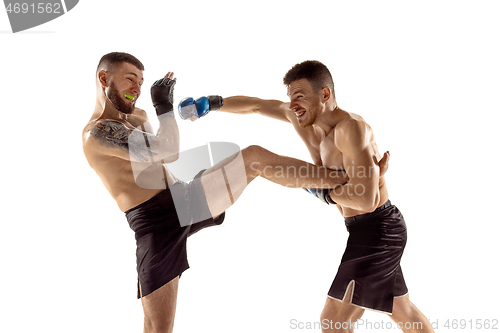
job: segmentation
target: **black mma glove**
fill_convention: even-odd
[[[174,88],[176,81],[168,78],[163,78],[156,81],[151,87],[151,96],[153,104],[156,110],[157,116],[173,111],[173,94]]]

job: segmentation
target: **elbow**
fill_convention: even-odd
[[[163,154],[162,152],[164,164],[165,163],[171,163],[176,161],[179,159],[180,149],[180,143],[179,136],[175,136],[173,140],[170,140],[168,144],[163,148]]]
[[[179,158],[180,152],[179,145],[177,144],[172,144],[167,147],[166,146],[162,152],[161,151],[160,156],[159,156],[162,161],[162,163],[171,163],[177,161]]]
[[[241,96],[237,95],[237,96],[228,97],[224,98],[224,104],[220,110],[220,111],[237,114],[248,114],[259,113],[262,108],[261,101],[259,98],[255,97]]]
[[[178,160],[179,158],[179,152],[177,151],[176,153],[172,153],[168,155],[163,158],[163,163],[172,163]]]
[[[248,111],[251,113],[255,114],[259,114],[262,112],[263,108],[263,102],[265,102],[261,99],[256,97],[249,97],[249,104]]]
[[[253,102],[249,109],[249,112],[253,114],[260,114],[262,110],[262,106],[256,100],[254,104]]]

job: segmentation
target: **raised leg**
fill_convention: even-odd
[[[226,159],[203,173],[201,180],[210,210],[213,216],[219,215],[233,204],[239,197],[249,183],[259,176],[283,186],[294,188],[334,188],[347,182],[347,175],[343,172],[330,169],[293,158],[275,154],[259,146],[249,146],[238,153]]]

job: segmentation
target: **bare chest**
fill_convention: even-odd
[[[343,155],[340,150],[336,147],[335,140],[334,130],[330,131],[326,136],[322,131],[310,127],[305,129],[300,127],[292,121],[296,130],[308,149],[314,164],[319,165],[338,170],[344,170],[343,161]]]
[[[320,160],[321,158],[322,165],[331,169],[340,170],[344,170],[343,161],[343,155],[337,147],[336,147],[333,135],[328,135],[323,139],[319,145],[319,150],[318,148],[319,156]]]
[[[305,143],[315,164],[320,165],[327,167],[331,169],[340,170],[344,170],[343,161],[343,155],[340,151],[335,144],[335,140],[333,135],[327,135],[326,137],[314,136],[306,137],[302,137]]]

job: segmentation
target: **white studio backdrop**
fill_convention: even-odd
[[[83,156],[80,133],[93,111],[95,100],[95,69],[101,56],[112,51],[129,52],[145,64],[145,80],[138,106],[146,110],[157,127],[149,92],[150,85],[169,71],[176,73],[175,99],[213,94],[255,96],[268,99],[288,99],[281,78],[296,63],[310,59],[322,60],[332,72],[339,107],[361,115],[373,128],[380,150],[392,152],[387,178],[391,201],[402,210],[408,226],[409,238],[402,265],[412,301],[445,333],[447,320],[499,320],[497,255],[499,183],[497,155],[499,68],[497,1],[350,1],[256,1],[244,4],[229,1],[147,2],[109,0],[105,2],[81,1],[69,14],[30,30],[12,35],[5,11],[0,11],[2,119],[2,208],[0,253],[2,266],[0,281],[4,287],[0,304],[0,332],[141,332],[143,317],[140,301],[136,300],[135,239],[123,215]],[[189,269],[181,277],[175,332],[313,332],[292,327],[291,322],[317,322],[349,236],[339,213],[299,190],[286,189],[259,178],[250,185],[235,205],[228,210],[224,224],[193,236],[188,242]],[[308,152],[290,125],[261,117],[213,113],[195,123],[179,120],[183,151],[214,141],[229,141],[244,147],[255,143],[277,153],[311,161]],[[367,311],[363,318],[379,325],[389,317]],[[488,331],[465,327],[462,332]],[[357,332],[375,331],[362,326]]]

